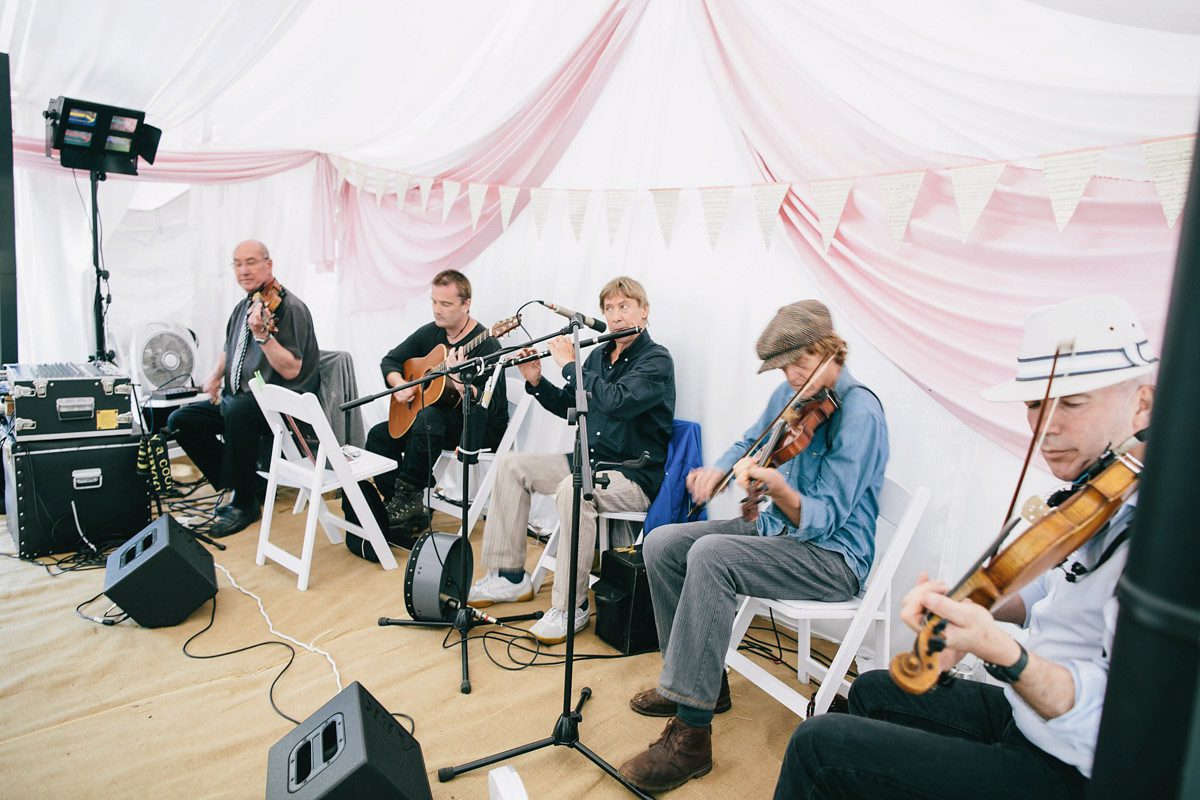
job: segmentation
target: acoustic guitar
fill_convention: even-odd
[[[446,391],[447,376],[440,376],[425,384],[416,386],[416,395],[408,402],[398,401],[394,393],[389,407],[388,432],[394,438],[402,437],[410,429],[418,413],[425,407],[441,403],[450,407],[456,406],[462,399],[457,391]],[[406,383],[419,379],[431,372],[444,370],[450,350],[446,345],[438,344],[425,357],[408,359],[403,363],[402,374]],[[464,358],[491,337],[500,338],[520,325],[520,317],[516,316],[501,320],[462,346],[462,354]]]

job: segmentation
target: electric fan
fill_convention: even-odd
[[[193,379],[197,358],[197,343],[194,335],[190,330],[170,323],[152,322],[142,327],[132,338],[130,353],[131,378],[155,398],[176,398],[189,397],[198,393]]]

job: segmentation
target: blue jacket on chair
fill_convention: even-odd
[[[691,503],[686,487],[686,479],[690,470],[703,466],[703,456],[701,442],[701,427],[697,422],[675,419],[666,455],[665,476],[662,486],[648,509],[643,529],[645,534],[649,534],[655,527],[666,524],[686,522]],[[706,515],[703,511],[697,519],[705,519]]]

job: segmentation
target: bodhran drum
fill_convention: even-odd
[[[412,547],[405,574],[404,593],[406,609],[413,620],[428,622],[454,622],[458,608],[451,600],[457,600],[469,587],[464,587],[461,594],[458,585],[461,579],[464,558],[468,577],[473,574],[473,559],[470,547],[463,547],[460,535],[432,531],[422,535]]]

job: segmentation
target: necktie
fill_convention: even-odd
[[[240,389],[242,365],[247,347],[250,332],[248,318],[246,318],[243,323],[239,336],[238,344],[233,364],[231,369],[230,388],[230,393],[236,395]]]

